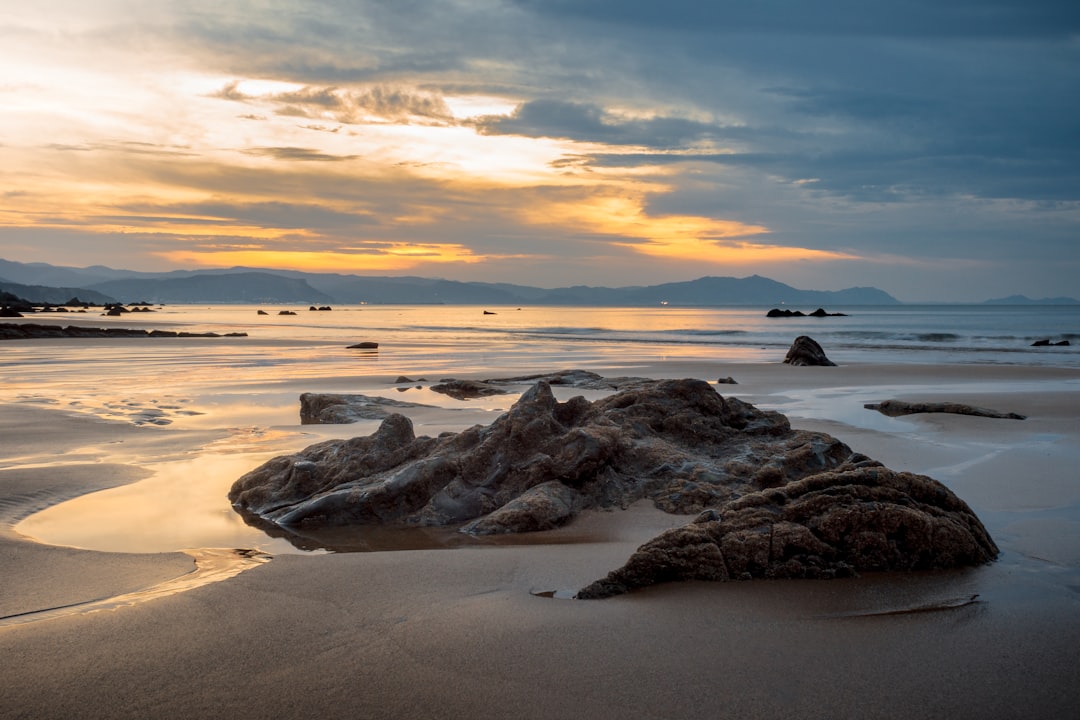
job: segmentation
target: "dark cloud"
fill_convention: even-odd
[[[1026,2],[1011,0],[829,0],[810,4],[799,0],[760,0],[756,2],[677,0],[658,3],[647,0],[516,0],[514,4],[541,15],[567,20],[587,20],[605,24],[634,26],[694,33],[771,33],[897,36],[995,37],[1066,36],[1080,24],[1080,7],[1073,3],[1056,0],[1030,0]]]
[[[473,124],[483,134],[510,134],[534,137],[547,137],[619,145],[649,146],[659,148],[677,148],[700,141],[713,139],[720,133],[720,129],[712,125],[674,117],[662,117],[640,120],[619,118],[596,105],[552,100],[534,100],[520,105],[511,116],[490,116],[477,119]]]
[[[291,161],[336,162],[342,162],[357,159],[358,155],[331,155],[308,148],[290,147],[262,147],[260,148],[250,148],[242,151],[246,154],[265,157],[269,157],[280,160]]]

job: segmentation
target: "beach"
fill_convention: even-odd
[[[297,397],[311,390],[370,393],[431,401],[430,380],[401,385],[397,374],[422,370],[422,364],[371,362],[346,375],[336,365],[306,374],[250,375],[232,395],[200,374],[244,341],[221,339],[216,347],[189,339],[175,355],[198,359],[199,391],[174,378],[163,363],[158,381],[129,390],[126,410],[90,397],[64,402],[65,380],[42,392],[18,391],[0,406],[4,453],[0,479],[0,655],[7,660],[0,684],[0,718],[385,717],[555,718],[594,717],[1010,718],[1071,716],[1080,703],[1080,479],[1080,368],[1013,364],[844,362],[837,367],[791,367],[776,361],[711,360],[703,355],[591,364],[604,377],[736,379],[716,390],[788,415],[794,427],[824,431],[891,468],[927,474],[943,482],[973,508],[1003,551],[996,562],[982,567],[930,573],[868,573],[856,579],[670,583],[601,601],[568,600],[544,595],[582,587],[622,564],[637,547],[663,530],[689,522],[640,502],[625,510],[587,511],[564,528],[517,540],[373,552],[303,552],[269,544],[259,554],[234,555],[227,572],[199,580],[192,548],[107,550],[51,545],[25,536],[37,512],[100,489],[135,487],[169,465],[217,454],[251,465],[325,438],[369,434],[376,421],[344,426],[299,426]],[[504,397],[473,404],[448,401],[403,411],[423,435],[489,422],[514,399]],[[1025,421],[936,414],[888,418],[862,405],[891,398],[958,402],[1026,415]],[[519,375],[525,359],[510,365],[480,356],[454,376],[478,379]],[[141,352],[136,340],[107,346],[119,357]],[[536,372],[560,370],[546,357],[531,361]],[[559,388],[559,399],[594,394]]]

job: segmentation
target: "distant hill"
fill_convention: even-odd
[[[516,305],[651,306],[662,304],[689,306],[771,306],[824,307],[842,305],[896,305],[900,301],[877,288],[858,287],[835,291],[803,290],[763,277],[704,277],[692,281],[614,288],[579,286],[549,289],[505,283],[467,282],[405,276],[365,276],[238,267],[214,270],[184,270],[156,273],[121,270],[99,266],[88,268],[59,267],[41,263],[20,263],[0,259],[0,277],[13,276],[44,285],[54,282],[77,294],[91,290],[120,302],[217,303],[298,302],[308,304],[467,304],[501,306]]]
[[[198,274],[187,277],[156,279],[135,278],[111,280],[93,285],[93,289],[106,293],[127,302],[146,301],[156,303],[251,303],[270,302],[333,303],[332,298],[310,286],[306,281],[263,272],[239,272],[241,273]]]
[[[64,304],[74,299],[87,303],[98,305],[116,302],[111,296],[85,288],[63,287],[53,287],[37,285],[28,285],[6,281],[0,277],[0,291],[9,293],[33,304],[46,304],[59,305]]]
[[[1080,300],[1069,297],[1060,297],[1037,299],[1032,299],[1022,295],[1013,295],[1008,297],[988,300],[982,303],[988,305],[1073,305],[1080,304]]]

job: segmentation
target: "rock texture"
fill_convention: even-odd
[[[807,336],[799,336],[794,341],[783,362],[795,366],[835,366],[836,364],[827,358],[821,346],[814,340]]]
[[[624,506],[646,496],[667,511],[691,514],[741,495],[841,465],[852,453],[847,446],[827,434],[793,431],[783,414],[759,410],[737,399],[721,397],[708,383],[698,380],[658,380],[591,402],[579,396],[560,404],[546,382],[537,383],[492,424],[434,438],[414,435],[409,419],[391,414],[372,436],[318,443],[294,455],[276,458],[235,481],[229,496],[237,509],[287,527],[373,523],[417,525],[450,525],[466,523],[500,510],[532,488],[552,480],[576,491],[569,517],[580,508]],[[546,521],[523,520],[515,525],[499,525],[509,531],[528,530]]]
[[[827,434],[792,429],[785,417],[721,395],[701,380],[647,381],[592,403],[579,396],[560,404],[546,382],[539,382],[494,423],[436,437],[415,436],[411,422],[401,414],[390,414],[371,436],[317,443],[294,455],[278,457],[238,479],[228,494],[235,508],[255,523],[270,522],[287,533],[308,534],[321,528],[358,524],[460,527],[466,533],[485,534],[544,530],[564,524],[583,508],[623,507],[645,497],[670,513],[700,514],[690,525],[664,533],[638,550],[624,567],[579,592],[582,598],[607,596],[657,582],[686,579],[733,580],[763,577],[832,577],[870,570],[924,569],[981,563],[994,559],[998,550],[977,518],[957,496],[931,478],[888,470]]]
[[[358,394],[335,394],[303,393],[300,397],[300,414],[301,424],[344,424],[357,422],[361,420],[383,419],[389,416],[394,408],[400,409],[404,408],[429,407],[421,404]]]
[[[759,578],[831,578],[881,570],[927,570],[985,563],[994,559],[999,550],[971,509],[941,484],[929,477],[891,471],[868,459],[854,458],[835,470],[812,475],[778,488],[750,494],[705,512],[685,527],[669,530],[639,548],[624,566],[579,591],[577,597],[586,599],[607,597],[659,582],[682,580],[726,581]]]
[[[894,417],[912,414],[929,413],[946,413],[978,416],[991,418],[1024,420],[1026,416],[1010,412],[1001,412],[985,408],[952,402],[909,402],[898,400],[886,400],[879,403],[865,404],[863,408],[877,410],[883,414]]]

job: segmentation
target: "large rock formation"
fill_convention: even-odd
[[[624,506],[646,496],[666,511],[690,514],[745,494],[838,466],[852,455],[849,447],[822,433],[793,431],[784,415],[758,409],[737,399],[721,397],[708,383],[698,380],[653,381],[590,403],[580,396],[560,404],[546,383],[537,383],[492,424],[434,438],[414,435],[411,422],[403,415],[390,415],[372,436],[318,443],[294,455],[275,458],[236,481],[228,496],[238,510],[284,526],[312,527],[366,523],[454,526],[494,513],[538,485],[555,481],[575,491],[574,512],[579,508]],[[534,518],[516,524],[498,524],[505,532],[532,529],[549,521]],[[535,503],[536,507],[555,507],[559,503]],[[565,520],[574,513],[556,510]]]
[[[546,382],[537,383],[495,423],[437,437],[416,437],[408,418],[390,414],[372,436],[322,442],[295,454],[276,458],[236,480],[228,497],[249,519],[308,536],[322,528],[358,524],[421,526],[460,526],[465,533],[482,534],[544,530],[566,523],[583,508],[624,506],[644,497],[670,513],[701,513],[697,519],[646,544],[622,568],[580,592],[581,597],[603,597],[654,582],[679,579],[731,580],[758,577],[832,577],[865,570],[934,568],[986,562],[998,551],[972,511],[944,486],[930,478],[888,470],[824,433],[793,430],[784,416],[718,394],[712,386],[700,380],[647,381],[592,403],[579,396],[560,404]]]

